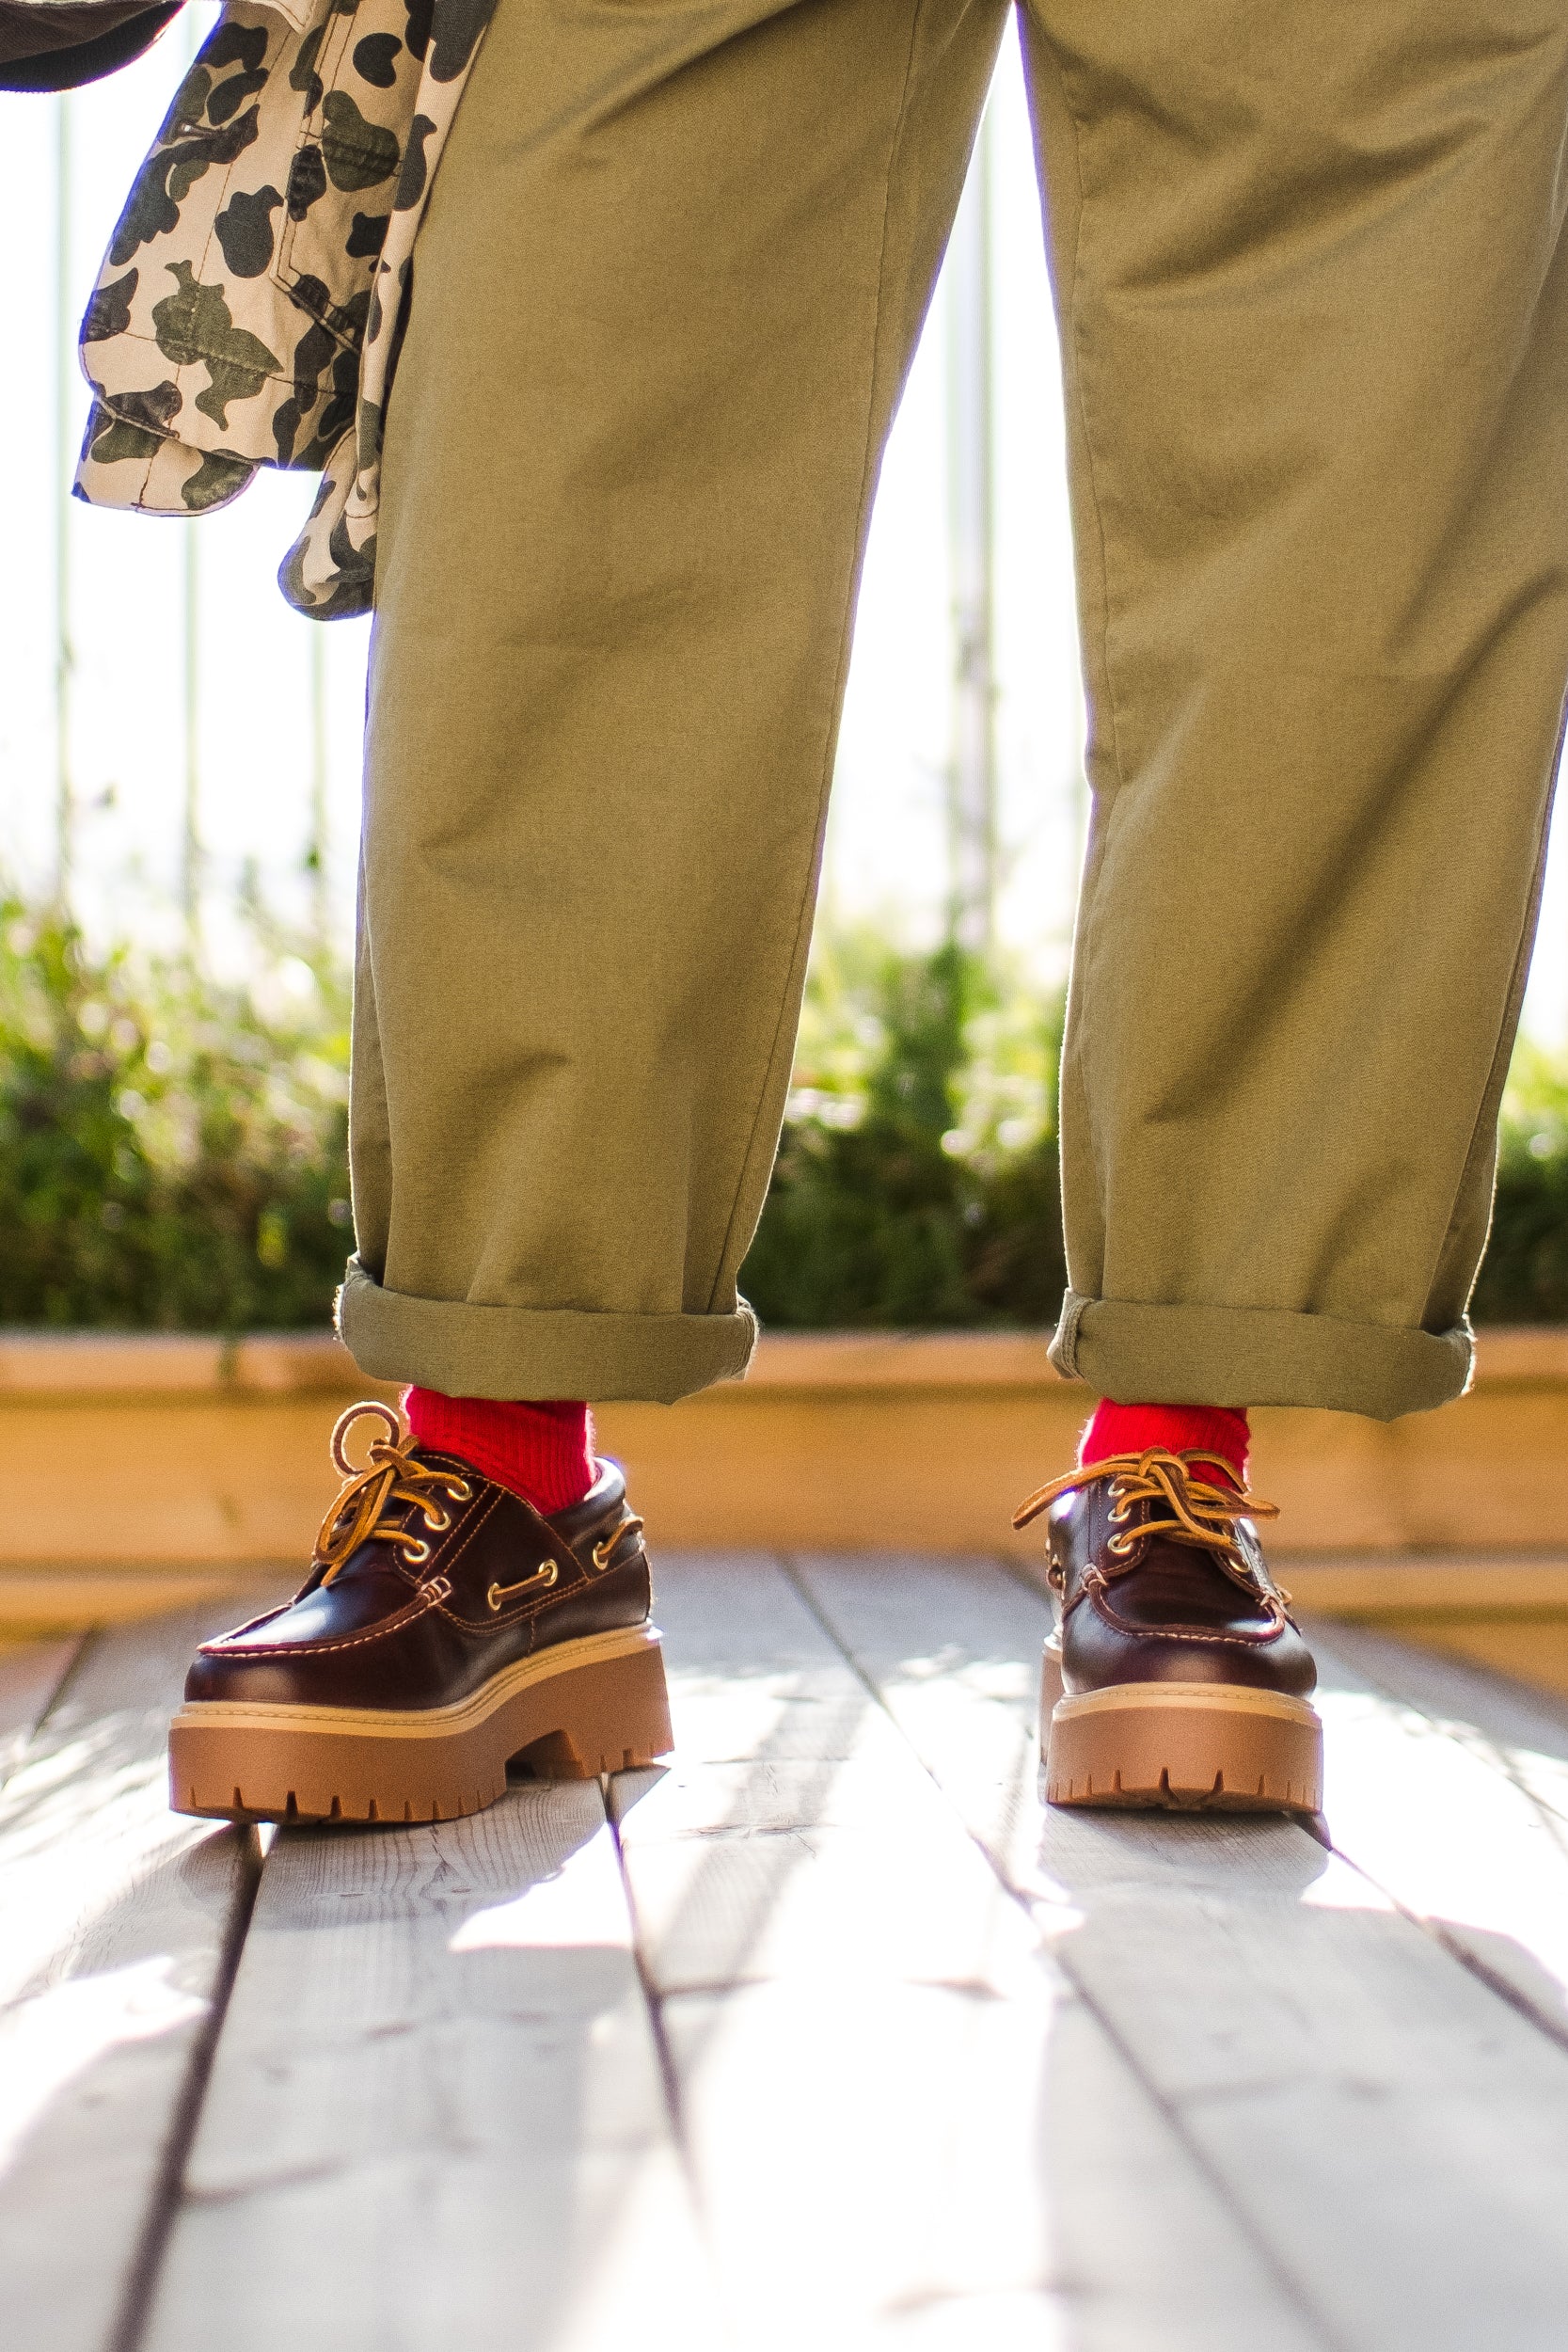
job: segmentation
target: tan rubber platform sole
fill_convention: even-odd
[[[1063,1695],[1058,1661],[1048,1645],[1041,1673],[1041,1736],[1048,1802],[1058,1805],[1317,1813],[1323,1804],[1323,1740],[1321,1720],[1307,1701],[1243,1686],[1171,1682],[1125,1684],[1077,1696]]]
[[[174,1811],[230,1820],[414,1822],[450,1820],[483,1809],[505,1792],[508,1761],[523,1760],[547,1778],[581,1779],[649,1764],[673,1747],[662,1653],[657,1629],[641,1627],[587,1637],[521,1661],[466,1702],[422,1712],[198,1702],[184,1704],[172,1722],[169,1737],[170,1802]]]

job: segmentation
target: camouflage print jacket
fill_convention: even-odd
[[[81,326],[81,359],[95,396],[76,478],[76,495],[92,503],[164,515],[193,516],[231,501],[263,464],[323,473],[315,507],[278,572],[286,598],[321,620],[368,611],[373,578],[383,417],[401,337],[413,246],[431,180],[495,0],[229,0],[178,93],[130,193]]]

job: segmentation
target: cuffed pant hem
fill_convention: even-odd
[[[1311,1314],[1256,1310],[1160,1305],[1087,1298],[1069,1291],[1051,1352],[1052,1362],[1067,1376],[1081,1376],[1098,1394],[1127,1403],[1196,1403],[1227,1406],[1292,1406],[1354,1411],[1381,1421],[1436,1406],[1465,1392],[1473,1368],[1473,1335],[1466,1321],[1442,1333],[1356,1323]]]
[[[337,1327],[360,1370],[373,1378],[410,1382],[449,1394],[501,1399],[648,1400],[668,1403],[745,1371],[756,1340],[757,1318],[743,1300],[732,1314],[624,1314],[442,1301],[400,1294],[383,1287],[354,1259],[338,1297]]]

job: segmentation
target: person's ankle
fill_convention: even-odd
[[[1215,1473],[1244,1489],[1250,1432],[1245,1410],[1196,1405],[1124,1404],[1103,1399],[1082,1433],[1078,1457],[1080,1467],[1088,1467],[1117,1454],[1139,1454],[1157,1446],[1177,1454],[1200,1452],[1213,1454]]]
[[[432,1451],[451,1454],[547,1516],[571,1507],[588,1493],[595,1475],[592,1417],[586,1404],[574,1401],[504,1401],[451,1396],[417,1386],[408,1388],[404,1401],[410,1429],[420,1443]]]

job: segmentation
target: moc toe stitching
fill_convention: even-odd
[[[1189,1628],[1167,1622],[1140,1626],[1119,1616],[1101,1587],[1092,1588],[1081,1597],[1088,1598],[1097,1614],[1114,1632],[1132,1640],[1164,1640],[1228,1644],[1258,1649],[1278,1642],[1286,1629],[1283,1618],[1251,1632],[1243,1628]]]
[[[1140,1641],[1189,1643],[1203,1645],[1229,1645],[1255,1652],[1273,1645],[1280,1639],[1283,1629],[1272,1629],[1257,1634],[1213,1629],[1186,1629],[1174,1626],[1134,1627],[1119,1619],[1111,1612],[1101,1609],[1100,1613],[1103,1621],[1116,1632],[1127,1638]]]
[[[203,1645],[201,1654],[230,1659],[242,1666],[250,1660],[301,1660],[361,1646],[395,1635],[439,1605],[437,1597],[432,1593],[426,1597],[410,1602],[388,1617],[356,1634],[293,1644],[234,1645],[231,1649],[218,1645]]]

